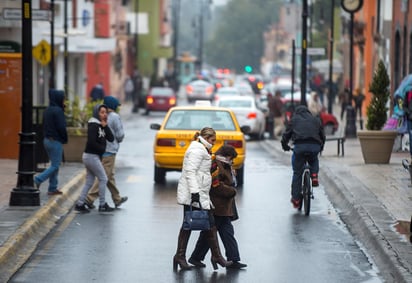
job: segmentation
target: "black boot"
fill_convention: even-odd
[[[209,246],[211,251],[211,262],[213,266],[214,270],[218,269],[218,265],[217,264],[221,265],[223,267],[227,267],[231,265],[233,261],[226,261],[221,254],[217,236],[217,231],[216,226],[214,226],[206,233],[208,233],[207,237]]]
[[[191,269],[191,266],[187,263],[186,258],[185,256],[188,242],[191,232],[190,230],[184,230],[181,228],[179,233],[178,240],[178,244],[176,253],[173,258],[173,269],[177,271],[177,266],[179,265],[182,270],[186,270]]]

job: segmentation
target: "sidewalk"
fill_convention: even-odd
[[[320,189],[324,189],[330,200],[338,210],[342,219],[357,241],[365,247],[372,259],[377,265],[386,282],[412,282],[412,249],[409,232],[412,213],[412,190],[409,172],[402,167],[401,163],[402,159],[409,158],[409,152],[392,152],[390,164],[365,164],[363,159],[358,138],[345,139],[345,156],[337,157],[337,141],[328,141],[320,158],[320,169],[319,178],[321,185]],[[266,140],[264,144],[277,157],[285,155],[289,161],[290,155],[284,154],[279,140]]]
[[[63,193],[62,195],[52,196],[47,195],[48,180],[40,186],[40,206],[9,206],[10,194],[12,189],[16,187],[18,174],[16,174],[18,166],[18,160],[0,159],[0,282],[7,282],[9,279],[25,262],[35,249],[38,243],[51,231],[58,221],[66,215],[72,207],[80,192],[81,186],[85,177],[85,170],[82,164],[74,163],[65,163],[60,167],[59,178],[59,187]]]
[[[381,274],[387,282],[412,282],[412,249],[409,240],[409,228],[412,211],[412,189],[409,174],[401,165],[401,160],[410,156],[408,152],[393,152],[389,165],[364,164],[358,139],[354,138],[345,140],[345,157],[338,157],[336,141],[330,141],[326,143],[324,151],[320,159],[320,189],[324,189],[332,202],[339,212],[341,217],[358,242],[367,249],[368,253],[379,267]],[[84,180],[85,172],[84,167],[76,163],[66,163],[60,167],[59,180],[63,195],[47,197],[47,182],[40,187],[41,207],[9,207],[10,192],[16,186],[18,161],[12,160],[0,159],[0,282],[6,282],[12,275],[27,259],[32,253],[38,244],[56,224],[72,207],[79,194],[80,187]],[[279,141],[266,140],[261,144],[278,158],[282,157],[289,158],[283,152]]]

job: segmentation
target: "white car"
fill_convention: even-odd
[[[226,96],[222,97],[216,102],[218,107],[223,107],[231,109],[235,114],[240,126],[249,126],[250,130],[248,134],[250,138],[254,138],[259,140],[264,138],[265,129],[266,125],[265,114],[257,107],[256,102],[254,97],[250,96],[233,95],[231,96]]]

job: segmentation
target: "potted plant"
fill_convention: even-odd
[[[380,164],[389,163],[395,138],[397,134],[397,130],[382,130],[388,117],[387,113],[388,109],[387,105],[390,97],[390,93],[389,89],[390,83],[386,68],[382,60],[380,60],[376,69],[371,83],[369,86],[369,90],[372,94],[371,101],[367,108],[367,117],[366,130],[362,131],[358,131],[357,135],[360,141],[363,156],[365,163],[378,163]]]
[[[87,139],[87,121],[91,118],[93,111],[93,107],[97,104],[102,102],[91,102],[87,103],[83,106],[81,106],[80,98],[76,95],[73,101],[67,101],[65,105],[65,113],[67,126],[68,138],[68,143],[64,145],[65,161],[72,162],[82,162],[82,154],[84,150]]]

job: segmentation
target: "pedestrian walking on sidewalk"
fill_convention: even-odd
[[[217,269],[217,264],[226,267],[232,263],[224,259],[221,254],[218,241],[216,228],[213,215],[210,210],[212,206],[209,194],[212,181],[210,169],[212,160],[211,154],[211,150],[216,140],[216,133],[214,129],[209,127],[204,127],[200,132],[196,132],[193,139],[185,153],[181,175],[178,183],[177,194],[177,202],[183,206],[183,212],[190,210],[191,204],[194,210],[200,209],[199,204],[204,209],[209,211],[209,216],[211,229],[206,231],[200,232],[207,235],[207,240],[212,254],[211,261],[214,269]],[[186,262],[186,251],[188,242],[191,234],[191,230],[186,230],[181,226],[178,237],[177,251],[173,258],[173,267],[175,271],[179,265],[184,271],[192,267]]]
[[[120,104],[118,99],[112,96],[106,96],[104,99],[104,103],[108,109],[108,126],[113,134],[114,138],[113,142],[106,141],[106,148],[105,152],[102,157],[102,163],[106,174],[108,178],[107,186],[111,194],[111,196],[116,208],[129,199],[125,196],[121,197],[115,181],[115,163],[116,155],[119,149],[120,145],[124,138],[125,134],[124,135],[123,125],[120,116],[116,111]],[[98,181],[95,181],[86,198],[85,201],[86,206],[90,209],[93,209],[95,207],[93,203],[99,195]]]
[[[93,117],[88,120],[88,135],[85,149],[82,158],[87,171],[85,184],[83,188],[80,196],[75,206],[75,210],[81,212],[89,212],[89,211],[85,204],[85,200],[88,192],[93,185],[96,176],[99,182],[99,212],[107,212],[115,210],[107,204],[105,200],[105,190],[108,179],[101,161],[102,156],[106,148],[106,141],[112,142],[114,141],[114,137],[107,123],[108,109],[106,105],[100,104],[102,105],[96,105],[93,110]]]
[[[293,175],[292,179],[291,192],[292,197],[291,200],[294,208],[299,208],[302,200],[301,189],[301,177],[304,167],[306,158],[308,159],[313,187],[317,187],[319,184],[318,180],[319,164],[318,154],[324,149],[325,137],[323,127],[320,120],[312,115],[306,106],[300,104],[296,109],[294,114],[291,120],[282,136],[281,144],[284,151],[290,151],[289,141],[293,141],[294,146],[293,150],[292,161]]]
[[[270,131],[270,138],[275,140],[277,136],[281,135],[284,128],[283,113],[283,109],[284,105],[281,99],[282,96],[280,91],[278,90],[277,90],[274,97],[270,97],[268,101],[269,113],[269,118],[274,120],[274,131],[272,128]]]
[[[34,177],[34,183],[37,189],[45,181],[49,179],[48,195],[52,195],[63,194],[58,188],[58,178],[59,168],[61,164],[63,155],[63,144],[67,144],[68,138],[66,127],[66,121],[64,113],[64,103],[65,95],[63,90],[49,89],[49,105],[43,113],[43,133],[44,137],[43,142],[44,147],[50,160],[50,166],[40,174]]]
[[[237,192],[235,187],[236,183],[235,171],[232,167],[233,160],[237,155],[235,148],[229,145],[224,145],[216,151],[211,167],[212,183],[210,191],[210,197],[214,206],[213,213],[216,227],[225,248],[226,260],[234,262],[226,268],[239,269],[247,267],[247,265],[240,262],[240,255],[237,241],[234,235],[234,228],[231,221],[237,220],[238,216],[235,201],[235,196]],[[206,267],[203,261],[209,249],[206,233],[201,233],[195,248],[189,260],[190,263],[198,267]]]

